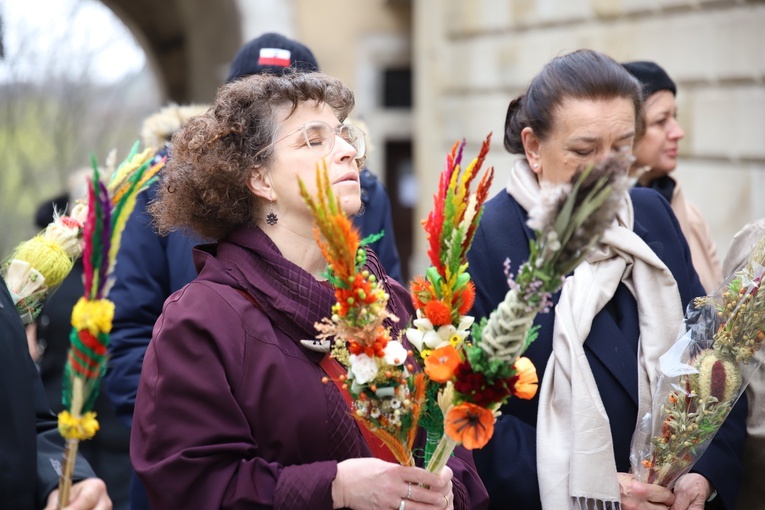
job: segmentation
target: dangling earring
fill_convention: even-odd
[[[272,202],[269,202],[269,212],[266,217],[266,222],[270,225],[274,225],[278,222],[278,218],[277,214],[273,212]]]

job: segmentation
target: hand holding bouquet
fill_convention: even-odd
[[[759,368],[762,358],[754,358],[765,340],[765,291],[760,290],[765,269],[765,237],[758,244],[744,265],[729,277],[715,294],[697,299],[687,313],[681,333],[676,343],[659,361],[660,378],[650,411],[641,421],[633,437],[631,459],[633,471],[638,479],[671,488],[679,477],[688,472],[706,449],[746,387],[753,372]]]

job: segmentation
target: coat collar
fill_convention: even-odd
[[[195,262],[201,271],[214,258],[218,267],[219,277],[225,279],[227,284],[246,295],[268,317],[272,324],[301,347],[309,358],[317,362],[323,356],[302,347],[300,340],[316,338],[318,332],[313,325],[331,315],[331,308],[335,301],[333,290],[318,282],[311,274],[284,258],[272,240],[258,226],[248,225],[239,228],[216,244],[199,246],[194,252]]]

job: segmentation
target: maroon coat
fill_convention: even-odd
[[[282,257],[273,243],[259,228],[251,227],[240,230],[216,245],[195,250],[199,277],[167,299],[144,360],[132,430],[131,455],[134,467],[146,486],[152,507],[165,510],[176,508],[225,509],[253,508],[332,509],[331,487],[339,461],[371,454],[336,385],[322,383],[321,355],[303,348],[298,340],[314,337],[313,323],[330,315],[334,292]],[[455,508],[477,508],[487,505],[486,492],[469,458],[467,462],[454,458],[449,462],[454,472]],[[373,253],[367,267],[389,285],[390,308],[406,325],[411,309],[405,290],[385,275]],[[242,289],[256,300],[258,308],[242,293]]]

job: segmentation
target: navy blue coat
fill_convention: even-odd
[[[395,239],[392,219],[391,206],[386,189],[375,175],[369,170],[365,168],[360,174],[361,199],[364,205],[364,212],[353,219],[354,224],[361,232],[364,237],[382,232],[386,235],[374,243],[370,244],[370,248],[374,251],[384,268],[388,276],[403,284],[400,261]]]
[[[617,471],[629,472],[629,450],[638,410],[637,345],[639,330],[636,300],[622,283],[612,299],[594,319],[591,331],[584,344],[584,349],[610,421]],[[537,396],[531,400],[511,399],[503,408],[492,439],[485,448],[473,451],[476,464],[490,495],[490,509],[521,508],[527,510],[541,508],[537,476],[536,453],[536,423],[539,400]],[[508,289],[503,263],[509,256],[513,275],[529,255],[529,241],[534,235],[527,225],[527,212],[504,190],[487,202],[468,257],[470,273],[477,287],[477,296],[473,313],[478,318],[488,316],[504,298]],[[676,279],[684,309],[692,299],[705,293],[692,266],[689,248],[667,201],[652,189],[634,189],[630,191],[635,211],[634,230],[668,267]],[[734,508],[742,468],[740,456],[745,437],[746,399],[742,397],[707,451],[697,463],[693,471],[703,474],[718,491],[720,500],[730,509]],[[540,326],[539,336],[525,354],[534,364],[541,380],[552,350],[554,310],[539,315],[535,323]],[[554,296],[554,304],[558,301],[559,293]]]

